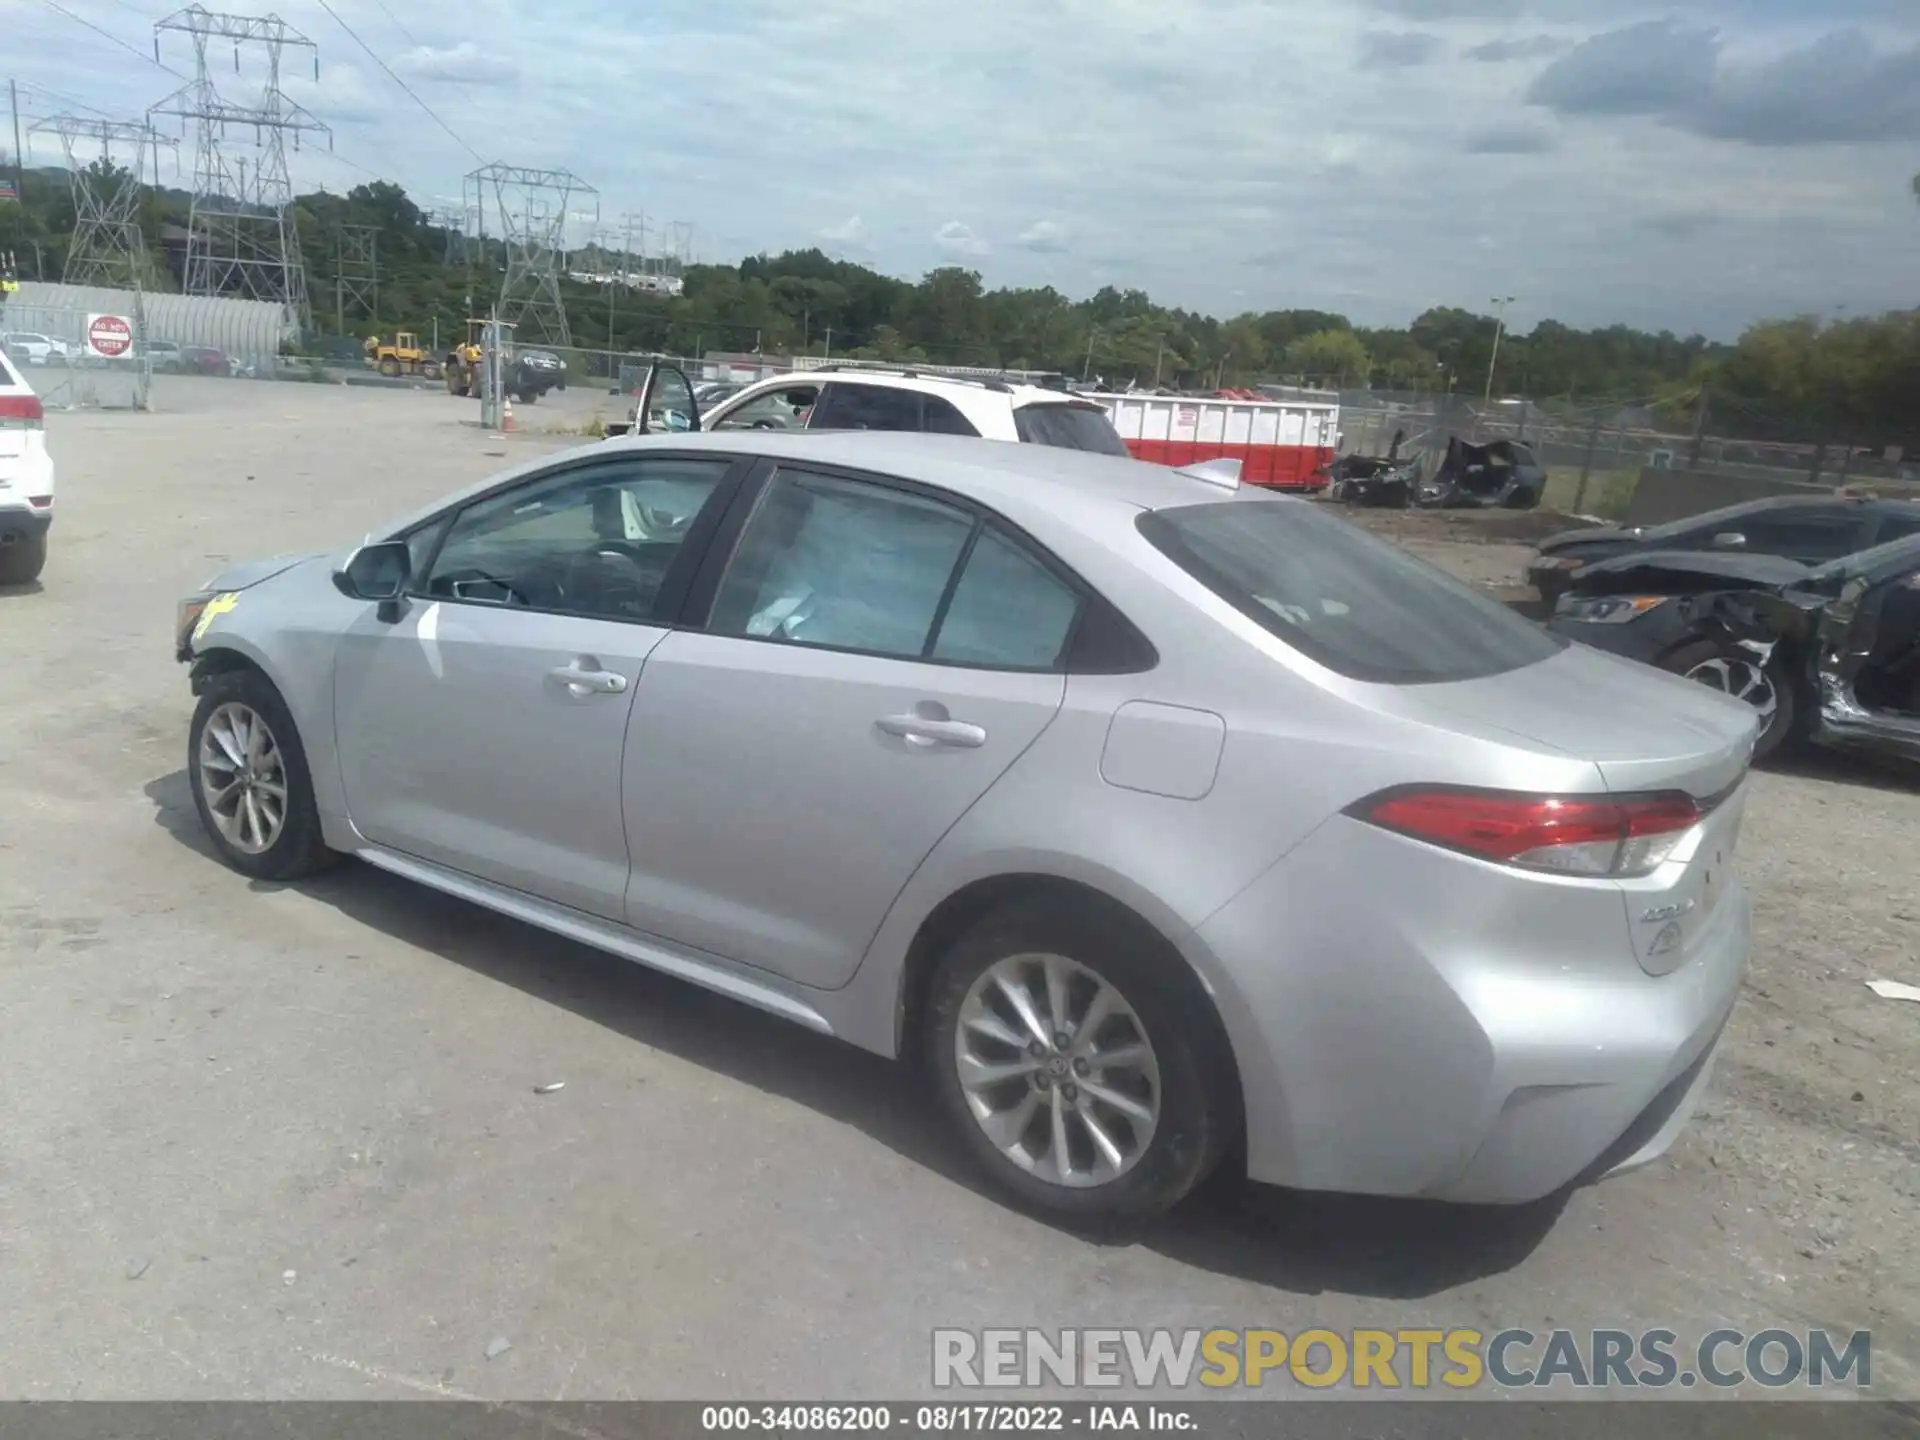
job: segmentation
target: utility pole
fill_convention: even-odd
[[[12,115],[14,146],[16,198],[24,209],[26,202],[23,161],[17,90],[17,82],[10,78],[9,87]]]
[[[1086,359],[1083,365],[1083,385],[1090,379],[1091,363],[1095,341],[1098,332],[1097,327],[1090,327],[1087,345]]]
[[[823,359],[830,359],[831,355],[831,341],[833,329],[830,324],[825,331],[825,344],[823,354]]]
[[[1496,334],[1489,366],[1485,399],[1485,405],[1490,407],[1499,350],[1504,330],[1504,315],[1506,307],[1515,301],[1516,297],[1508,296],[1503,298],[1497,297],[1492,300],[1497,313]]]

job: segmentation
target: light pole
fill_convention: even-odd
[[[1515,301],[1516,296],[1494,297],[1491,302],[1496,308],[1496,335],[1490,360],[1486,387],[1485,404],[1490,407],[1499,350],[1504,328],[1504,312],[1506,307]]]

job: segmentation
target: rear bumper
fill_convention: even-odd
[[[1245,1089],[1249,1173],[1255,1180],[1303,1188],[1483,1203],[1525,1203],[1579,1181],[1645,1164],[1667,1150],[1693,1111],[1744,972],[1750,941],[1749,903],[1737,879],[1728,876],[1712,910],[1697,917],[1674,969],[1654,976],[1636,960],[1633,921],[1661,897],[1611,884],[1530,876],[1435,849],[1342,817],[1333,821],[1199,928]]]
[[[46,535],[53,520],[53,507],[37,508],[23,504],[0,501],[0,547],[36,540]]]

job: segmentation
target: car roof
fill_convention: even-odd
[[[1128,527],[1141,511],[1243,499],[1304,504],[1254,487],[1231,488],[1165,467],[1121,457],[1028,443],[895,431],[754,431],[684,432],[619,437],[534,459],[453,493],[396,520],[381,533],[392,537],[502,487],[530,479],[556,465],[600,455],[653,451],[672,454],[745,455],[864,471],[941,488],[990,508],[1020,525],[1087,527],[1118,518]]]
[[[751,383],[777,390],[783,385],[830,382],[871,384],[886,388],[918,390],[958,390],[977,395],[982,391],[1007,395],[1015,409],[1038,403],[1066,403],[1093,404],[1066,393],[1028,384],[1003,381],[990,377],[968,377],[921,371],[868,369],[863,367],[848,366],[843,368],[824,367],[790,372]]]
[[[869,430],[785,433],[776,431],[730,431],[621,437],[602,443],[609,448],[683,450],[689,447],[872,471],[945,489],[1013,515],[1063,498],[1144,510],[1227,499],[1236,492],[1217,483],[1185,475],[1171,468],[1106,454],[1036,444],[900,431]]]
[[[1649,527],[1640,538],[1652,539],[1675,534],[1698,527],[1782,509],[1799,508],[1831,508],[1850,507],[1878,513],[1884,511],[1909,512],[1920,507],[1920,501],[1892,497],[1848,496],[1820,493],[1816,494],[1771,496],[1723,507]]]

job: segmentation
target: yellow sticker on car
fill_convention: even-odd
[[[202,610],[193,632],[192,639],[196,643],[205,635],[214,619],[233,610],[236,606],[238,597],[236,592],[224,592],[211,599]]]

